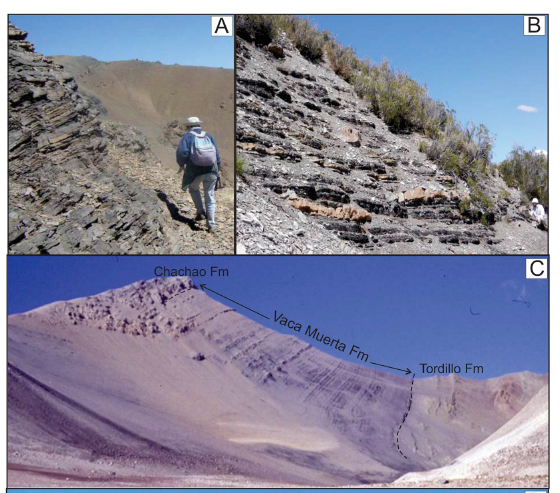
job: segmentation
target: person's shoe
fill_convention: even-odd
[[[195,221],[201,221],[207,218],[204,212],[200,212],[199,214],[198,212],[195,218]]]
[[[217,227],[215,226],[209,226],[208,228],[208,232],[212,234],[218,233],[217,232]]]

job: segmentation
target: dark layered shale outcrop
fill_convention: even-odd
[[[114,163],[107,159],[106,142],[102,134],[96,111],[91,109],[89,103],[78,94],[76,81],[49,58],[35,52],[33,44],[26,40],[27,33],[10,24],[9,31],[9,253],[24,254],[49,253],[137,253],[155,251],[165,242],[160,219],[164,206],[146,190],[115,172]]]
[[[312,64],[286,41],[279,45],[260,47],[237,37],[237,149],[243,163],[243,179],[238,181],[237,198],[238,218],[237,243],[241,252],[254,253],[480,253],[546,252],[546,233],[533,229],[528,220],[528,211],[518,190],[509,189],[499,176],[487,176],[484,186],[495,203],[493,213],[484,215],[463,205],[469,201],[471,190],[466,182],[445,172],[418,150],[420,135],[398,135],[391,132],[380,118],[374,115],[367,102],[358,98],[352,86],[333,73],[327,62]]]
[[[80,92],[76,79],[50,58],[35,52],[33,44],[27,41],[27,33],[9,24],[9,252],[13,254],[128,254],[233,253],[233,199],[221,189],[218,193],[217,218],[219,233],[213,236],[193,220],[195,213],[190,197],[181,188],[181,178],[174,169],[164,167],[154,153],[146,136],[137,127],[99,118],[103,105]]]

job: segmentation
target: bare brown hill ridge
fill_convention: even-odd
[[[341,361],[292,336],[283,335],[255,323],[206,295],[185,277],[144,281],[86,298],[54,303],[8,319],[8,433],[10,486],[83,485],[224,486],[302,485],[327,486],[389,483],[408,473],[442,468],[480,446],[491,452],[478,458],[489,463],[496,458],[485,443],[498,437],[518,435],[516,444],[522,444],[525,436],[546,448],[547,433],[524,433],[525,423],[542,422],[545,403],[541,398],[549,377],[525,372],[482,381],[455,377],[415,378],[412,407],[398,437],[403,456],[394,442],[409,402],[411,378]],[[523,486],[536,485],[546,467],[546,456],[540,454],[536,465],[521,481]],[[519,480],[515,454],[501,479],[503,486]],[[481,482],[487,473],[476,470]]]
[[[176,170],[175,149],[184,132],[175,133],[174,130],[185,130],[178,125],[190,116],[197,116],[205,122],[204,126],[216,139],[224,161],[224,180],[233,184],[234,140],[234,71],[229,69],[172,65],[134,60],[113,62],[102,62],[90,57],[56,56],[52,58],[76,79],[80,91],[101,113],[101,118],[134,126],[146,136],[151,149],[164,166]]]
[[[237,182],[237,243],[239,251],[251,254],[368,254],[478,254],[547,253],[547,234],[532,227],[528,219],[528,209],[520,190],[509,188],[500,177],[488,175],[479,181],[493,207],[492,212],[483,217],[481,212],[467,206],[475,194],[467,182],[446,172],[419,150],[419,142],[425,138],[417,134],[395,134],[373,112],[369,103],[358,97],[353,87],[334,72],[327,61],[311,64],[285,37],[262,48],[237,36],[236,42],[237,66],[237,147],[243,163],[243,179]]]
[[[80,82],[53,59],[36,53],[25,32],[9,24],[9,252],[17,254],[64,254],[68,253],[125,254],[232,253],[234,246],[234,192],[232,187],[233,121],[233,104],[229,98],[233,90],[233,71],[229,71],[230,89],[226,94],[227,71],[189,67],[166,67],[138,62],[119,62],[114,65],[95,62],[105,74],[101,79],[99,97],[81,92]],[[229,187],[217,191],[217,235],[209,234],[193,220],[196,211],[188,194],[181,190],[181,178],[171,167],[169,159],[184,129],[179,121],[175,121],[171,106],[179,113],[192,107],[198,110],[205,98],[210,99],[212,110],[207,111],[210,129],[225,140],[221,147],[225,165],[224,182],[229,182]],[[188,84],[188,90],[178,83],[172,96],[165,81],[172,79],[176,83],[182,77]],[[81,62],[66,60],[67,65],[77,72]],[[115,97],[104,105],[100,99],[108,93]],[[106,92],[103,80],[110,89],[115,85],[120,89]],[[138,86],[131,87],[133,79],[138,81]],[[108,119],[114,113],[120,120]],[[103,110],[111,112],[102,119]],[[210,82],[215,74],[216,84]],[[156,88],[161,87],[161,98]]]

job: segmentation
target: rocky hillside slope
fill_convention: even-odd
[[[187,278],[148,280],[95,296],[53,304],[9,318],[8,341],[9,378],[8,427],[11,470],[41,469],[54,475],[70,472],[84,483],[94,481],[99,474],[136,479],[182,477],[186,486],[195,477],[219,474],[245,479],[248,485],[271,481],[279,485],[340,485],[391,482],[406,473],[442,467],[483,441],[514,417],[547,382],[547,376],[523,372],[485,381],[464,379],[455,376],[415,379],[413,401],[410,405],[411,378],[341,361],[316,349],[298,337],[282,335],[249,320],[206,295]],[[400,452],[395,442],[398,430]],[[404,426],[402,418],[410,406]]]
[[[262,48],[237,37],[237,146],[244,170],[237,189],[238,224],[237,242],[240,252],[293,254],[348,253],[396,254],[401,253],[547,253],[547,234],[534,229],[527,220],[528,212],[519,191],[508,188],[500,177],[488,177],[484,187],[496,204],[495,213],[487,216],[482,224],[478,215],[461,207],[471,195],[467,183],[445,173],[418,150],[419,135],[393,135],[382,121],[371,112],[366,102],[358,98],[352,87],[333,72],[327,64],[312,64],[287,42]]]
[[[129,126],[102,124],[96,109],[80,94],[75,80],[51,59],[36,53],[25,32],[10,24],[9,34],[9,252],[16,254],[51,254],[74,253],[107,254],[229,253],[233,251],[233,197],[231,192],[218,198],[218,219],[224,222],[218,236],[209,235],[191,220],[194,215],[189,197],[180,191],[180,178],[170,170],[153,168],[158,163],[145,138]]]

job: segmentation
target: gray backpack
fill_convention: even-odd
[[[216,149],[209,135],[205,132],[198,133],[191,131],[190,133],[195,137],[191,146],[190,161],[197,166],[210,167],[214,165],[217,162]]]

